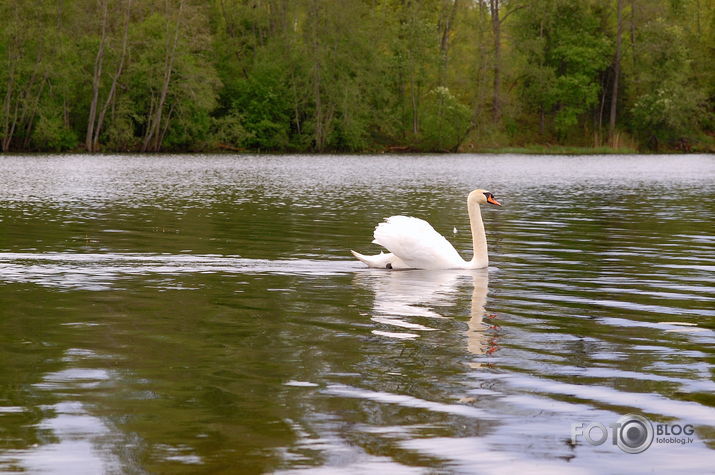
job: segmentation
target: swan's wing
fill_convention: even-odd
[[[374,243],[381,245],[403,261],[410,267],[424,269],[454,268],[463,266],[464,262],[452,245],[441,235],[433,229],[431,225],[422,219],[404,216],[391,216],[385,222],[378,224],[374,232]]]

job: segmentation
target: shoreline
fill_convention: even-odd
[[[630,155],[641,155],[645,156],[662,155],[710,155],[715,154],[715,150],[690,151],[686,152],[677,150],[649,151],[641,151],[626,148],[616,149],[601,147],[597,148],[583,147],[503,147],[499,148],[487,148],[471,151],[446,152],[442,151],[381,151],[345,152],[338,151],[320,152],[264,151],[228,151],[220,149],[214,149],[198,151],[170,151],[148,152],[120,151],[110,151],[88,152],[83,150],[55,151],[13,151],[0,153],[0,157],[44,155],[48,156],[77,155],[95,156],[126,155],[140,156],[175,155],[254,155],[273,156],[283,155],[306,156],[336,155],[349,156],[377,156],[381,155],[400,156],[432,155],[437,156],[476,155],[532,155],[536,156],[555,155],[567,156]]]

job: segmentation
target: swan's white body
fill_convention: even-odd
[[[391,216],[375,228],[373,242],[385,248],[390,252],[371,256],[367,256],[351,251],[355,257],[370,267],[397,269],[475,269],[488,267],[488,261],[486,237],[479,204],[493,203],[498,204],[491,194],[484,190],[475,190],[468,195],[468,209],[473,241],[474,254],[470,261],[465,261],[450,243],[427,222],[418,218],[403,216]]]

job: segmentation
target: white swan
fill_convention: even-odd
[[[351,250],[355,257],[370,267],[394,269],[475,269],[488,267],[488,261],[486,237],[479,205],[490,203],[501,207],[491,192],[477,188],[468,195],[467,203],[473,242],[473,258],[469,261],[463,260],[453,246],[426,221],[414,217],[400,216],[389,217],[375,228],[373,242],[386,248],[389,252],[371,256],[366,256]]]

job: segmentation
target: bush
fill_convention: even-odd
[[[62,118],[54,115],[49,116],[41,114],[32,134],[32,141],[34,146],[39,149],[57,152],[64,151],[77,147],[79,141],[75,132],[65,125]]]
[[[236,139],[242,133],[241,145],[249,148],[263,150],[279,150],[284,149],[288,146],[290,125],[290,95],[285,85],[283,72],[281,68],[270,65],[257,64],[248,78],[238,81],[235,85],[236,96],[233,102],[231,114],[235,117],[229,119],[225,126],[231,126]],[[240,126],[244,129],[243,134],[236,126],[235,119],[240,117]]]
[[[443,151],[453,151],[458,148],[469,128],[471,115],[470,110],[455,98],[446,87],[438,87],[427,94],[422,111],[422,147],[428,150]]]
[[[242,123],[243,118],[238,113],[232,113],[222,117],[214,119],[213,128],[213,137],[215,142],[219,145],[227,145],[234,148],[241,148],[253,139],[253,134],[247,132]]]
[[[632,116],[632,127],[641,141],[649,146],[649,148],[657,149],[660,144],[674,145],[678,142],[692,138],[693,131],[699,131],[701,121],[705,114],[705,97],[701,92],[683,85],[664,84],[650,93],[642,95],[636,102],[631,112]]]

